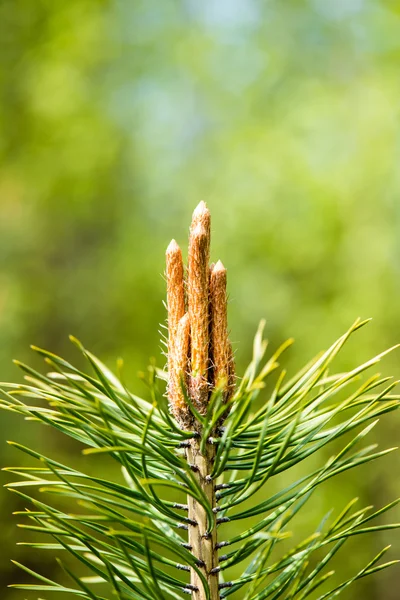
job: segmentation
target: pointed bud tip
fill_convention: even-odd
[[[218,260],[216,264],[214,265],[213,272],[222,271],[226,272],[226,269],[223,264],[221,260]]]
[[[193,213],[193,217],[198,217],[204,214],[205,213],[209,213],[209,210],[205,202],[203,201],[201,201],[197,206],[194,211]]]
[[[169,254],[175,253],[181,250],[175,239],[172,239],[170,243],[167,248],[166,253]]]
[[[179,323],[180,326],[185,326],[187,322],[189,319],[189,313],[187,312],[180,318]]]

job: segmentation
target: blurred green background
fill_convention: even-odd
[[[400,76],[400,4],[395,0],[67,0],[0,0],[0,380],[16,380],[21,376],[11,362],[14,357],[38,366],[28,347],[31,342],[78,361],[67,334],[73,333],[112,367],[119,356],[125,357],[127,379],[138,394],[147,393],[137,376],[153,355],[162,364],[158,329],[165,318],[163,269],[165,247],[173,236],[185,248],[192,209],[204,198],[213,213],[212,259],[221,258],[229,271],[230,325],[236,349],[239,374],[249,359],[254,331],[261,316],[267,319],[267,334],[274,350],[285,337],[294,336],[297,342],[290,352],[289,369],[299,366],[338,337],[358,316],[375,318],[338,362],[338,369],[349,367],[400,341]],[[395,454],[329,486],[306,525],[316,526],[316,516],[335,504],[341,509],[351,495],[359,495],[364,503],[381,505],[400,495],[399,456]],[[22,504],[4,490],[0,494],[2,545],[1,561],[1,597],[7,600],[38,597],[5,589],[8,582],[28,579],[9,562],[12,557],[53,576],[57,568],[48,556],[33,555],[14,544],[25,537],[9,514]],[[12,438],[67,460],[73,446],[57,435],[5,414],[1,415],[1,467],[24,459],[4,442]],[[397,531],[357,540],[341,558],[342,575],[352,572],[387,543],[393,543],[392,559],[400,556],[400,540]],[[400,569],[393,569],[361,582],[345,597],[369,600],[396,600],[400,586]],[[396,415],[382,420],[374,439],[388,446],[397,444],[400,419]],[[400,375],[398,353],[385,360],[384,372]]]

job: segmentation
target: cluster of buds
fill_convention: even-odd
[[[205,203],[201,202],[194,211],[190,229],[187,273],[185,277],[181,250],[175,240],[171,241],[166,252],[167,303],[168,313],[168,395],[171,411],[182,428],[190,429],[196,426],[190,404],[203,416],[206,412],[211,393],[216,388],[222,392],[225,403],[232,397],[234,389],[234,364],[232,348],[228,337],[227,312],[226,270],[221,261],[209,266],[210,246],[210,213]]]

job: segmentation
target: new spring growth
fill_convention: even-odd
[[[234,363],[232,349],[228,336],[227,313],[226,270],[221,261],[209,267],[210,247],[210,213],[205,203],[200,201],[193,214],[189,237],[187,276],[185,282],[182,253],[174,239],[167,248],[166,261],[168,323],[168,395],[171,410],[182,428],[191,429],[196,423],[189,406],[191,402],[201,414],[205,414],[211,393],[216,386],[223,390],[225,402],[232,396],[234,389]]]
[[[213,370],[213,382],[215,386],[221,387],[228,386],[228,392],[233,391],[234,381],[234,368],[232,348],[228,335],[227,320],[227,294],[226,289],[227,277],[227,273],[223,264],[220,260],[210,269],[210,315],[211,319],[210,328],[211,335],[210,346],[212,350]]]

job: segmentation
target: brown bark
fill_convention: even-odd
[[[207,581],[209,587],[211,600],[220,600],[219,586],[217,538],[216,516],[211,531],[207,526],[207,514],[203,507],[192,497],[188,495],[188,517],[196,524],[189,524],[188,529],[189,534],[188,539],[193,556],[197,559],[199,566]],[[216,508],[215,484],[210,475],[212,470],[213,462],[215,455],[215,446],[211,444],[206,445],[206,455],[200,454],[200,444],[197,439],[193,439],[187,451],[187,460],[194,470],[195,475],[212,508]],[[191,573],[191,584],[195,589],[192,593],[193,600],[206,600],[205,590],[202,581],[192,568]]]

